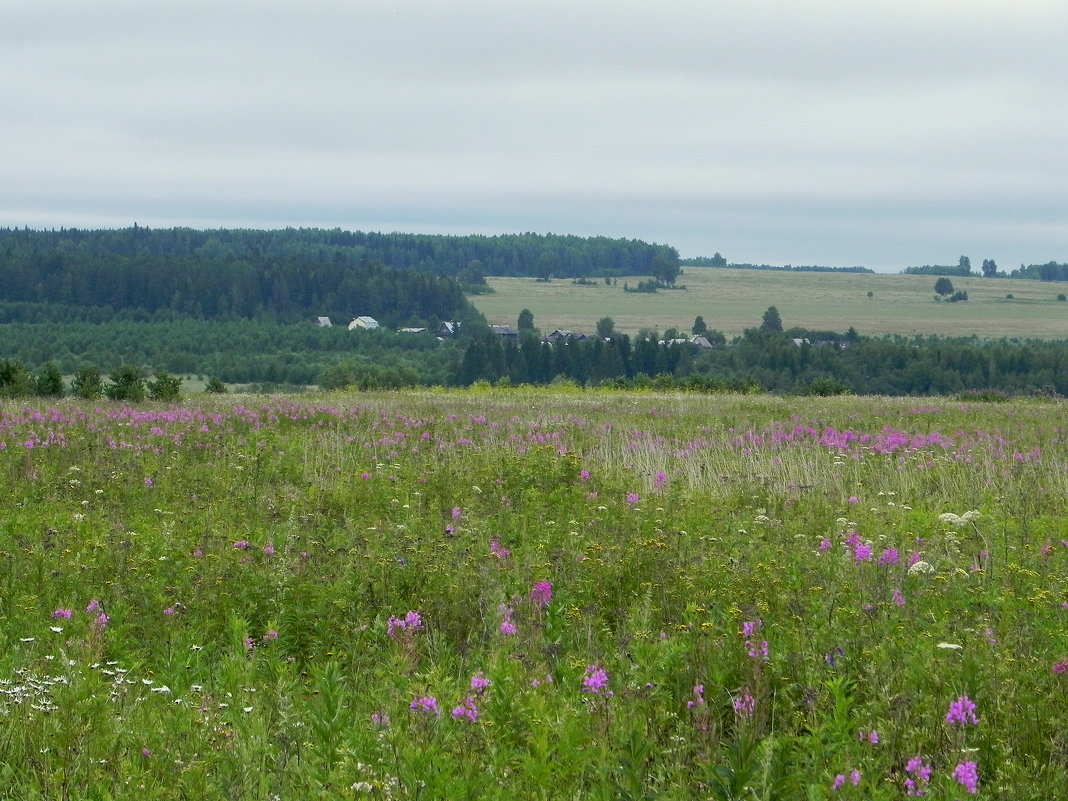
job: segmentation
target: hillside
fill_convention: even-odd
[[[578,286],[569,281],[538,282],[516,278],[489,278],[494,293],[471,299],[491,323],[515,325],[519,312],[526,307],[534,314],[535,324],[545,332],[559,328],[592,332],[598,319],[610,315],[619,331],[633,334],[643,328],[689,330],[696,316],[701,314],[708,326],[732,337],[760,323],[762,313],[771,305],[777,306],[786,327],[839,330],[852,326],[866,336],[899,335],[977,336],[981,338],[1034,338],[1052,340],[1068,339],[1068,303],[1056,300],[1065,287],[1031,280],[967,278],[953,278],[955,288],[968,292],[969,301],[956,303],[934,301],[932,276],[905,275],[756,271],[689,267],[677,278],[684,290],[664,290],[651,294],[626,293],[623,278],[610,287],[601,282]]]

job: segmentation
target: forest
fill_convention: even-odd
[[[150,314],[165,312],[206,319],[229,319],[268,316],[282,321],[370,315],[390,326],[417,325],[462,318],[467,308],[460,284],[479,285],[486,275],[536,276],[546,280],[559,276],[664,274],[669,281],[678,273],[678,255],[675,249],[631,240],[526,234],[487,237],[368,233],[317,229],[251,230],[150,229],[136,226],[127,229],[38,231],[26,229],[0,229],[0,302],[8,304],[45,303],[100,310],[99,315],[135,310]],[[35,309],[8,305],[5,321],[22,320]]]

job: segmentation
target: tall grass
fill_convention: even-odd
[[[1068,478],[1063,403],[974,404],[926,399],[791,399],[519,390],[329,396],[301,401],[215,399],[184,407],[0,406],[0,561],[0,786],[10,798],[900,798],[924,788],[930,798],[965,797],[973,762],[981,798],[1045,798],[1068,783],[1068,634]],[[975,722],[946,720],[961,697],[975,704]]]

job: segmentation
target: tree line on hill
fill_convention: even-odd
[[[467,386],[479,382],[540,385],[563,381],[592,386],[676,388],[699,391],[763,391],[800,394],[950,395],[970,391],[1022,394],[1068,395],[1068,347],[1062,342],[890,337],[869,339],[852,331],[841,333],[794,328],[783,330],[776,314],[766,313],[763,324],[725,344],[721,333],[707,330],[707,340],[721,344],[708,349],[646,330],[633,338],[600,325],[610,336],[550,343],[528,328],[512,342],[482,326],[454,339],[439,341],[432,333],[407,335],[389,331],[343,332],[347,337],[334,339],[330,331],[310,326],[276,326],[240,333],[232,323],[199,322],[187,332],[191,352],[163,336],[154,343],[134,344],[169,324],[126,323],[115,329],[117,352],[97,351],[100,361],[83,360],[76,368],[62,370],[54,360],[28,366],[16,358],[0,359],[0,397],[80,395],[94,383],[86,378],[110,370],[113,384],[125,387],[135,382],[129,376],[148,376],[146,396],[164,400],[151,382],[165,388],[169,373],[199,373],[211,376],[217,392],[222,382],[251,384],[258,391],[315,384],[325,389],[354,388],[367,389],[415,386]],[[116,396],[100,390],[106,396],[137,401],[138,394]],[[125,383],[114,378],[126,374]]]
[[[1007,273],[1000,271],[994,259],[983,259],[980,273],[973,271],[970,258],[963,254],[959,259],[957,265],[927,265],[906,267],[902,272],[906,274],[944,276],[1027,279],[1049,282],[1068,281],[1068,264],[1063,264],[1053,261],[1039,265],[1035,264],[1027,265],[1021,264],[1019,268]]]
[[[482,285],[485,275],[533,276],[548,280],[555,276],[654,275],[670,284],[678,273],[678,254],[673,248],[632,240],[549,235],[456,236],[369,233],[319,229],[239,230],[150,229],[136,226],[114,230],[60,230],[0,229],[0,302],[57,304],[73,307],[98,307],[112,311],[138,309],[151,314],[162,311],[209,319],[269,316],[288,321],[313,316],[373,315],[391,325],[458,319],[466,304],[461,285]]]

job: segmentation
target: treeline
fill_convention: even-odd
[[[844,273],[874,273],[872,269],[863,266],[841,267],[814,265],[776,265],[741,263],[728,263],[726,258],[717,253],[712,257],[698,257],[682,259],[679,264],[684,267],[688,266],[770,271],[795,272]]]
[[[1014,278],[1045,281],[1047,282],[1068,281],[1068,264],[1063,264],[1053,261],[1039,265],[1035,264],[1027,265],[1021,264],[1020,268],[1007,273],[999,270],[995,261],[991,259],[983,259],[980,273],[972,270],[970,258],[962,255],[955,266],[943,265],[908,266],[902,273],[909,274],[940,276],[951,276],[997,278]]]
[[[465,386],[478,380],[541,384],[562,378],[582,384],[641,382],[659,378],[662,386],[726,388],[750,387],[781,393],[920,395],[948,395],[970,390],[992,389],[1011,394],[1068,394],[1068,347],[1065,343],[1038,341],[1017,342],[946,339],[909,340],[902,338],[880,339],[836,337],[828,342],[826,332],[809,332],[798,328],[780,334],[752,329],[729,346],[700,351],[690,344],[666,344],[650,338],[632,340],[624,335],[607,341],[571,342],[549,346],[533,337],[512,345],[486,336],[471,342],[465,350],[455,382]]]
[[[449,384],[459,361],[459,350],[449,342],[439,342],[431,331],[423,334],[400,334],[390,330],[350,331],[343,327],[321,328],[310,323],[280,324],[263,320],[217,321],[187,319],[144,321],[126,319],[103,322],[15,323],[4,325],[0,357],[19,361],[32,371],[52,362],[63,375],[72,375],[87,362],[109,372],[127,364],[144,366],[145,371],[160,369],[179,375],[213,375],[228,383],[273,386],[298,386],[314,384],[325,370],[343,361],[357,360],[415,372],[421,384]],[[477,323],[469,324],[472,331],[480,330]]]
[[[265,317],[285,321],[331,316],[346,323],[354,317],[367,314],[390,326],[424,324],[475,316],[455,278],[388,266],[358,248],[329,244],[328,232],[194,231],[187,229],[150,230],[138,227],[114,231],[62,231],[0,230],[0,299],[10,320],[14,314],[35,315],[31,304],[43,303],[73,308],[96,308],[101,314],[137,311],[150,316],[161,312],[206,319],[247,319]]]
[[[38,231],[27,229],[0,229],[0,301],[155,311],[165,310],[203,318],[248,318],[270,314],[280,319],[323,315],[347,318],[367,314],[392,325],[458,319],[466,304],[459,283],[479,284],[485,275],[537,276],[546,279],[556,276],[655,274],[678,270],[678,254],[673,248],[631,240],[548,235],[456,236],[369,233],[317,229],[251,230],[150,229],[136,226],[127,229]]]
[[[1068,395],[1068,346],[1065,342],[958,339],[863,338],[855,334],[791,329],[783,333],[751,329],[729,345],[701,350],[690,344],[661,342],[656,336],[596,338],[586,341],[542,342],[534,332],[525,331],[516,343],[487,332],[439,342],[433,335],[384,332],[333,332],[308,326],[249,326],[245,332],[231,324],[198,322],[183,332],[166,324],[122,323],[107,331],[115,346],[111,350],[91,351],[81,361],[72,353],[61,366],[55,359],[36,364],[9,358],[0,363],[0,395],[77,393],[72,381],[64,387],[63,374],[132,370],[139,375],[200,374],[230,383],[253,384],[256,390],[316,384],[326,389],[353,387],[361,389],[441,385],[467,386],[474,383],[547,384],[564,380],[583,385],[677,388],[699,391],[766,391],[787,394],[951,395],[974,391],[1024,395]]]

